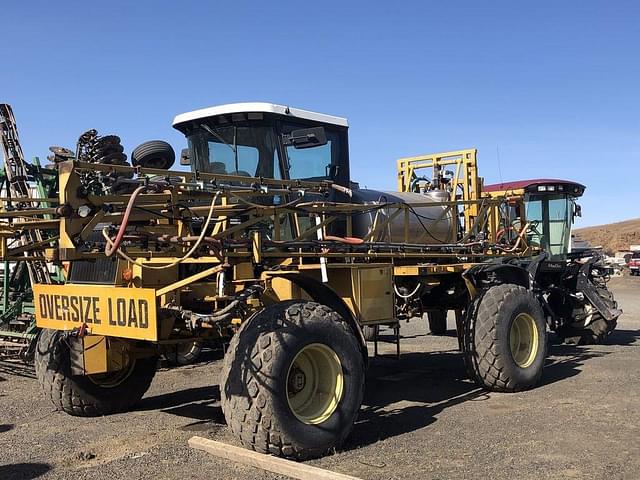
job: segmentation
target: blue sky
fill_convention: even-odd
[[[236,1],[230,2],[163,1],[57,2],[6,2],[2,7],[3,42],[0,47],[0,101],[13,104],[26,156],[46,156],[49,144],[73,146],[79,134],[89,128],[120,135],[128,152],[145,139],[166,139],[178,149],[185,145],[181,135],[170,127],[175,114],[216,104],[240,101],[269,101],[349,117],[352,177],[370,188],[395,188],[395,161],[398,157],[471,147],[479,148],[480,169],[487,182],[538,177],[569,178],[589,186],[582,201],[584,215],[578,225],[591,225],[640,216],[640,3],[629,1],[561,1],[283,2]]]

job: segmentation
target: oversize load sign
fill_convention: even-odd
[[[156,297],[153,289],[82,285],[50,285],[38,284],[33,286],[37,327],[61,330],[70,330],[86,323],[90,333],[93,334],[145,340],[157,341]]]

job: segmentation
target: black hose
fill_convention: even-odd
[[[203,323],[219,323],[233,318],[244,303],[248,298],[255,294],[261,294],[265,289],[260,285],[250,285],[241,292],[226,306],[208,315],[204,315],[196,314],[196,317]]]

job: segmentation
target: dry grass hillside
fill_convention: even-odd
[[[628,249],[630,244],[640,245],[640,218],[620,222],[577,229],[574,232],[576,236],[591,243],[592,246],[602,246],[606,252],[610,254],[617,250]]]

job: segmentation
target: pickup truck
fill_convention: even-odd
[[[629,267],[631,275],[640,275],[640,251],[633,253],[631,258],[629,262]]]

